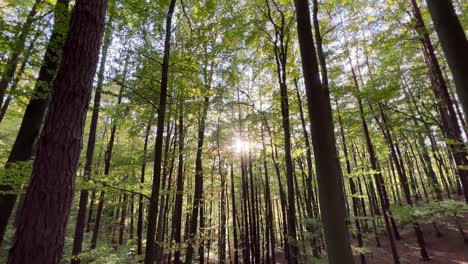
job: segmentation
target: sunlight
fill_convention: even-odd
[[[233,147],[236,153],[244,153],[249,151],[250,146],[250,142],[242,138],[238,137],[236,137],[235,139],[234,137]]]

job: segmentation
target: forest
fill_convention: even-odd
[[[369,264],[428,263],[455,264],[468,263],[468,33],[468,0],[113,0],[0,0],[0,263],[16,264],[223,263],[292,263]]]

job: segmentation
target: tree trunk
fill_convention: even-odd
[[[21,217],[12,249],[10,250],[8,263],[61,263],[66,228],[74,191],[74,183],[82,142],[83,131],[94,75],[96,70],[104,27],[105,14],[107,6],[107,0],[80,0],[76,3],[71,22],[70,31],[64,47],[64,53],[61,66],[54,84],[54,91],[43,131],[38,144],[38,153],[34,165],[30,184],[27,190]]]
[[[183,110],[184,106],[181,102],[179,113],[179,118],[178,123],[179,128],[178,156],[178,166],[176,184],[176,192],[175,203],[172,222],[173,233],[172,234],[172,238],[175,242],[176,250],[174,253],[174,264],[181,264],[180,256],[181,258],[181,253],[180,249],[181,245],[181,238],[182,216],[183,197],[184,187],[184,177],[183,173],[184,163],[184,142],[185,138],[184,131],[184,114]]]
[[[346,224],[346,211],[344,199],[344,194],[342,186],[342,173],[339,165],[337,152],[335,143],[333,123],[330,102],[327,90],[322,87],[320,80],[318,67],[312,34],[308,1],[306,0],[295,0],[298,37],[301,54],[303,75],[305,80],[306,93],[308,101],[308,106],[315,157],[319,189],[320,203],[329,260],[331,263],[350,264],[354,263],[349,236]]]
[[[453,4],[451,0],[439,1],[441,0],[426,0],[428,8],[430,13],[446,59],[453,76],[457,92],[462,104],[465,114],[465,119],[468,119],[468,64],[466,63],[468,60],[468,41],[464,30],[455,12]]]
[[[33,146],[39,134],[45,113],[49,100],[49,91],[52,86],[52,82],[59,66],[64,40],[66,36],[68,16],[68,6],[69,0],[58,0],[54,10],[55,20],[52,34],[48,44],[35,86],[34,93],[28,104],[14,144],[7,161],[6,168],[17,162],[24,162],[30,160],[33,155]],[[3,236],[16,199],[16,194],[0,194],[0,244]],[[36,7],[34,6],[26,23],[31,23],[35,12]],[[12,186],[0,186],[0,192],[12,190]],[[41,1],[37,0],[35,5]],[[10,175],[13,178],[17,175]],[[26,24],[23,28],[25,31]]]
[[[429,71],[432,76],[432,89],[437,100],[437,104],[440,114],[442,123],[441,127],[445,137],[449,139],[448,145],[454,160],[457,167],[456,171],[460,180],[463,190],[465,201],[468,204],[468,170],[462,169],[468,165],[467,152],[461,133],[461,129],[457,119],[453,104],[448,89],[446,82],[444,78],[429,35],[418,6],[415,0],[411,0],[413,14],[416,20],[415,28],[420,39],[423,49],[423,51]],[[468,54],[466,51],[459,55]]]
[[[193,245],[195,241],[197,235],[198,227],[197,229],[198,216],[199,212],[201,213],[203,202],[202,203],[203,195],[203,176],[202,155],[205,133],[205,126],[209,104],[209,96],[205,96],[204,101],[202,112],[202,115],[199,121],[198,134],[198,138],[195,169],[195,177],[194,196],[192,208],[192,211],[189,228],[189,239],[186,252],[186,256],[185,263],[188,264],[192,263],[193,253],[194,250]]]
[[[111,42],[112,28],[112,17],[109,17],[109,21],[107,23],[102,50],[101,60],[98,73],[98,82],[95,91],[91,121],[87,145],[86,158],[84,169],[84,178],[86,181],[90,180],[92,176],[92,172],[97,128],[100,108],[102,88],[103,84],[105,65],[107,58],[107,53]],[[88,200],[88,190],[84,189],[80,191],[79,205],[77,219],[74,236],[72,253],[71,264],[79,264],[80,262],[79,254],[81,253],[84,236],[85,223],[86,217],[86,212]]]
[[[155,257],[155,236],[156,230],[157,212],[159,201],[159,195],[160,191],[159,188],[161,177],[162,154],[164,126],[165,120],[168,83],[169,62],[170,56],[172,25],[172,20],[176,2],[176,0],[171,0],[166,19],[164,51],[161,73],[161,80],[159,100],[157,127],[157,131],[155,143],[154,164],[154,172],[151,196],[148,211],[148,224],[146,246],[146,251],[144,263],[147,264],[153,264]]]
[[[90,245],[90,249],[95,249],[100,228],[100,224],[102,216],[102,211],[104,204],[105,191],[103,188],[100,193],[100,197],[98,207],[96,214],[96,220],[95,220],[93,232]],[[112,157],[117,127],[115,123],[112,126],[109,141],[106,149],[104,161],[104,175],[107,176],[110,174],[111,161]],[[123,84],[120,87],[117,103],[117,105],[121,104],[123,96],[123,92],[125,87]],[[128,67],[128,54],[125,61],[124,72],[124,79],[127,73]],[[121,82],[124,83],[125,79]]]
[[[141,256],[143,252],[143,213],[144,209],[143,200],[143,196],[141,195],[140,194],[139,199],[138,215],[137,224],[137,255]],[[142,157],[141,174],[140,178],[141,188],[142,189],[145,181],[146,163],[148,145],[149,141],[149,137],[151,130],[151,123],[153,119],[153,113],[151,113],[146,129],[145,136],[143,152]]]

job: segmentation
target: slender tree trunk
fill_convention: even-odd
[[[231,200],[232,206],[231,206],[233,226],[233,237],[234,257],[234,264],[238,264],[239,262],[238,246],[237,225],[237,213],[235,201],[235,194],[234,177],[233,166],[231,163],[230,167],[230,171],[231,191]]]
[[[361,249],[363,246],[363,239],[361,229],[361,224],[359,220],[359,216],[360,216],[358,207],[359,205],[359,201],[357,197],[357,189],[352,176],[348,176],[349,178],[350,192],[351,190],[353,208],[353,212],[355,219],[355,224],[357,232],[358,245]],[[352,172],[351,165],[349,157],[348,150],[346,143],[346,139],[342,120],[341,115],[338,104],[336,101],[336,107],[338,115],[338,123],[340,127],[340,132],[342,144],[343,152],[345,157],[347,174],[350,175]],[[366,262],[365,254],[360,253],[361,264],[365,264]]]
[[[154,172],[151,197],[148,209],[148,224],[146,245],[145,264],[153,264],[155,257],[155,239],[157,215],[157,207],[159,203],[159,195],[160,191],[159,188],[161,177],[162,154],[164,126],[165,120],[168,83],[169,64],[171,43],[172,20],[176,2],[176,0],[171,0],[168,10],[166,19],[164,51],[161,75],[161,86],[159,97],[159,101],[157,127],[157,131],[155,143],[154,164]]]
[[[64,47],[64,53],[61,66],[54,84],[54,91],[43,131],[38,144],[38,152],[34,165],[30,184],[26,193],[22,214],[15,237],[13,246],[9,254],[8,263],[61,263],[66,229],[68,219],[74,191],[74,183],[82,142],[83,131],[87,109],[91,92],[92,83],[96,69],[99,55],[99,48],[104,30],[104,24],[107,0],[78,0],[75,6],[71,22],[71,29]]]
[[[139,194],[138,220],[137,218],[137,254],[140,256],[143,252],[143,210],[144,212],[143,196]],[[142,190],[145,180],[146,164],[148,144],[149,142],[149,137],[151,130],[151,125],[153,118],[153,113],[151,113],[146,129],[145,136],[143,152],[142,157],[141,174],[140,178],[141,188]]]
[[[95,220],[93,232],[90,245],[90,249],[95,249],[96,247],[97,240],[99,233],[101,220],[102,216],[102,212],[104,205],[105,190],[103,189],[100,193],[100,197],[98,207],[96,214],[96,220]],[[117,127],[115,123],[112,126],[109,140],[105,154],[104,163],[104,176],[108,176],[110,172],[111,162],[116,134]],[[123,93],[125,86],[122,84],[120,87],[117,103],[117,105],[120,105],[123,97]],[[124,83],[125,81],[125,77],[127,73],[128,69],[128,53],[125,61],[124,72],[123,71],[124,80],[121,82]]]
[[[333,123],[330,102],[327,89],[325,90],[320,81],[318,67],[312,34],[308,1],[306,0],[295,0],[297,23],[297,29],[302,61],[302,67],[306,90],[313,143],[319,188],[320,203],[329,260],[332,263],[350,264],[354,263],[351,249],[351,245],[348,231],[346,225],[346,212],[342,182],[342,173],[339,165],[337,152],[335,143]]]
[[[178,166],[176,182],[176,190],[175,203],[172,222],[172,226],[173,230],[172,234],[172,238],[175,242],[176,250],[174,253],[174,264],[181,264],[180,256],[181,258],[181,253],[180,249],[181,245],[181,238],[182,216],[183,197],[184,187],[184,179],[183,175],[184,161],[184,143],[185,139],[184,128],[184,114],[183,110],[184,106],[181,102],[179,109],[179,115],[178,124],[179,128],[178,143]]]
[[[220,213],[220,219],[219,242],[219,247],[218,251],[219,259],[219,263],[226,263],[226,214],[226,187],[227,189],[226,180],[226,172],[223,168],[223,163],[221,159],[220,148],[220,119],[218,118],[216,143],[217,143],[218,170],[221,180],[220,186],[221,190]]]
[[[199,211],[200,213],[200,219],[202,219],[203,201],[203,174],[202,155],[205,133],[205,126],[207,114],[209,106],[209,96],[205,96],[202,111],[202,115],[199,121],[198,134],[198,138],[196,158],[195,165],[195,177],[194,196],[192,208],[192,211],[189,228],[189,239],[187,247],[186,254],[185,263],[190,264],[192,261],[194,248],[193,247],[197,234],[198,229],[197,226]]]

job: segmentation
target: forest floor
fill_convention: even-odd
[[[410,225],[400,228],[401,240],[397,241],[397,248],[400,258],[400,263],[421,263],[444,264],[468,264],[468,244],[465,244],[460,233],[451,219],[442,219],[437,225],[443,235],[441,238],[437,237],[436,232],[431,224],[421,224],[426,244],[427,250],[431,259],[429,262],[423,262],[419,253],[419,247],[416,240],[412,226]],[[394,264],[389,242],[386,236],[381,234],[380,239],[382,246],[377,248],[374,241],[366,246],[371,252],[366,255],[367,264]],[[468,215],[460,220],[464,228],[464,232],[468,234]],[[359,256],[355,256],[355,263],[360,263]]]

